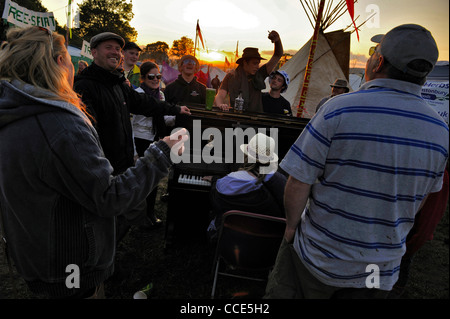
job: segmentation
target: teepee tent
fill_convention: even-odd
[[[349,57],[345,52],[349,53],[350,39],[350,32],[337,31],[330,34],[319,33],[318,40],[311,71],[311,76],[302,117],[311,118],[315,113],[316,106],[322,98],[330,95],[331,91],[330,85],[338,78],[345,79],[349,79]],[[294,116],[296,113],[300,98],[309,51],[311,39],[286,63],[280,69],[288,73],[291,79],[288,89],[283,95],[290,103]],[[335,45],[344,53],[336,56],[335,52],[338,52],[337,48],[334,51],[326,37],[331,38],[341,38]],[[338,59],[343,60],[345,65],[340,64]],[[348,50],[342,49],[348,46]]]

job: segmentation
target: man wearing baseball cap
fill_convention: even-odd
[[[365,72],[367,81],[358,91],[337,96],[327,101],[309,123],[280,164],[281,168],[289,175],[285,191],[286,229],[275,267],[270,276],[266,291],[266,298],[386,298],[398,279],[401,261],[406,249],[406,238],[415,221],[415,216],[427,199],[428,194],[438,192],[442,186],[449,148],[448,127],[441,117],[421,98],[421,87],[438,59],[438,49],[430,32],[419,25],[409,24],[398,26],[382,36],[378,45],[371,49]]]
[[[95,120],[93,124],[96,128],[106,157],[110,162],[114,170],[113,174],[117,175],[134,165],[134,148],[132,130],[130,119],[130,113],[142,115],[149,117],[160,115],[167,115],[190,114],[189,109],[185,106],[175,106],[164,101],[160,101],[146,94],[140,94],[126,84],[124,74],[117,69],[121,61],[122,49],[125,44],[123,37],[111,32],[103,32],[91,38],[91,52],[94,58],[92,64],[84,70],[82,75],[77,78],[74,84],[74,90],[79,93],[89,112]],[[145,206],[123,215],[128,220],[118,225],[123,226],[118,233],[118,239],[124,236],[132,224],[140,224],[145,223]]]
[[[286,72],[282,70],[272,72],[269,76],[269,81],[270,91],[262,94],[263,109],[265,113],[278,114],[283,115],[292,116],[292,112],[290,103],[280,94],[283,93],[287,90],[290,80],[289,76]]]
[[[177,79],[166,86],[164,93],[167,101],[174,104],[181,103],[186,103],[205,104],[206,98],[206,86],[197,80],[196,74],[200,69],[200,64],[196,57],[189,55],[184,55],[178,62],[178,69],[180,73]]]

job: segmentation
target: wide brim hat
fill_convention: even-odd
[[[275,141],[273,138],[261,133],[257,133],[254,137],[250,139],[249,143],[240,145],[240,148],[243,153],[248,156],[250,163],[254,162],[258,162],[262,164],[268,164],[271,171],[276,170],[278,163],[278,156],[275,152]]]
[[[347,80],[343,79],[336,79],[334,83],[330,85],[331,87],[344,88],[347,90],[348,93],[349,89]]]
[[[110,32],[105,32],[98,34],[91,38],[90,45],[91,49],[95,48],[101,43],[108,40],[116,40],[120,45],[122,48],[125,44],[125,43],[124,39],[120,36],[114,33]]]
[[[263,59],[258,50],[258,48],[253,48],[249,47],[244,49],[242,57],[239,58],[236,62],[237,64],[241,64],[242,63],[244,59],[256,58],[262,60],[268,60],[264,58]]]

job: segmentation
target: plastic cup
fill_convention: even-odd
[[[149,283],[149,284],[140,290],[136,292],[133,296],[133,299],[148,299],[148,298],[150,295],[153,288],[153,284],[151,283]]]
[[[215,97],[216,93],[216,90],[212,88],[207,88],[206,91],[206,109],[208,110],[212,110]]]

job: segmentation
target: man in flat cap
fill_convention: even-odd
[[[235,61],[239,66],[232,72],[226,75],[216,96],[215,105],[224,111],[228,111],[229,109],[234,107],[235,100],[240,94],[244,101],[244,108],[246,111],[263,113],[262,96],[261,90],[265,89],[265,80],[273,70],[279,61],[283,54],[283,46],[279,34],[275,31],[271,31],[268,36],[274,45],[274,52],[272,57],[267,63],[260,67],[261,60],[265,60],[259,53],[257,48],[245,48],[242,57]],[[230,102],[230,107],[226,102],[227,93],[229,94]]]
[[[398,26],[382,36],[380,43],[372,49],[365,70],[366,82],[358,91],[337,96],[329,100],[310,121],[279,166],[289,175],[285,191],[286,229],[274,269],[271,273],[266,291],[266,298],[354,298],[386,298],[398,279],[401,261],[406,249],[406,239],[415,222],[416,215],[427,199],[428,194],[438,192],[442,186],[449,150],[448,127],[440,115],[421,98],[421,88],[438,59],[437,45],[430,32],[419,25],[409,24]]]
[[[113,174],[117,175],[134,165],[134,148],[132,130],[130,119],[130,113],[142,115],[149,117],[160,115],[167,115],[190,114],[189,109],[185,106],[176,106],[163,101],[159,101],[147,94],[140,94],[125,83],[126,79],[123,74],[117,70],[121,59],[121,51],[126,42],[122,37],[114,33],[106,32],[94,36],[91,40],[91,52],[94,58],[93,62],[76,80],[74,84],[75,91],[81,95],[83,101],[86,105],[87,109],[94,119],[93,124],[96,128],[106,157],[110,162],[114,170]],[[118,240],[125,235],[131,224],[140,224],[145,223],[145,212],[143,208],[125,214],[127,221],[118,226],[125,226],[119,229]]]
[[[317,113],[320,107],[327,101],[331,98],[338,95],[345,93],[348,93],[349,91],[348,83],[346,79],[336,79],[334,83],[330,85],[331,87],[331,95],[328,96],[322,99],[316,107],[316,113]]]

